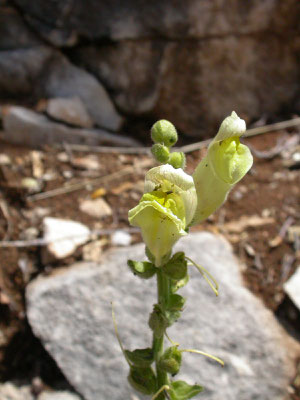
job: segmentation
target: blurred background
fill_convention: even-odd
[[[201,226],[196,228],[224,236],[231,244],[240,261],[244,283],[284,327],[286,334],[293,339],[293,367],[289,371],[283,399],[299,400],[300,384],[299,360],[300,316],[300,274],[299,270],[300,250],[300,127],[300,3],[296,0],[194,0],[128,1],[74,0],[0,0],[0,319],[0,399],[26,400],[39,399],[46,390],[64,390],[65,396],[72,396],[73,389],[62,371],[45,349],[45,343],[32,333],[25,300],[27,287],[39,276],[50,276],[60,267],[71,267],[77,261],[99,261],[108,249],[141,242],[140,233],[128,226],[127,212],[142,196],[144,173],[156,163],[149,156],[150,128],[157,119],[167,119],[174,123],[180,135],[179,145],[184,147],[187,157],[187,172],[191,174],[204,154],[208,139],[214,136],[222,120],[234,110],[246,121],[249,131],[245,142],[252,150],[255,160],[253,169],[231,193],[226,205]],[[63,233],[68,237],[76,231],[78,240],[64,241],[62,246],[52,245]]]

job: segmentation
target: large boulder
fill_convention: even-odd
[[[248,121],[260,118],[262,114],[273,117],[283,110],[300,111],[299,59],[300,7],[298,0],[287,0],[283,2],[268,0],[243,1],[209,0],[170,1],[165,0],[146,2],[141,0],[115,1],[82,0],[70,1],[15,0],[19,14],[5,6],[0,7],[0,84],[0,101],[9,98],[35,99],[39,97],[80,97],[93,120],[98,126],[114,131],[119,130],[122,124],[121,112],[130,122],[137,121],[138,127],[149,128],[151,122],[160,118],[170,119],[186,135],[201,137],[213,133],[223,118],[233,110]]]
[[[58,47],[70,47],[68,54],[74,62],[92,72],[109,90],[115,103],[124,114],[132,117],[149,116],[152,120],[163,118],[171,119],[182,133],[193,136],[204,136],[214,131],[221,120],[233,110],[249,121],[260,117],[262,113],[273,116],[289,104],[292,110],[299,88],[299,26],[300,8],[297,0],[289,0],[283,3],[270,0],[242,1],[203,1],[191,0],[187,2],[166,0],[146,2],[137,0],[107,2],[94,0],[54,2],[16,0],[28,23],[47,41]]]
[[[111,302],[114,301],[119,333],[126,348],[146,347],[151,345],[151,334],[147,323],[149,313],[156,298],[156,280],[142,281],[133,275],[126,266],[127,258],[144,259],[144,245],[140,244],[135,246],[111,250],[100,266],[94,263],[82,263],[58,271],[53,275],[36,279],[28,286],[26,294],[28,319],[36,336],[40,338],[45,347],[55,360],[69,381],[86,400],[98,400],[102,399],[119,400],[133,398],[133,391],[126,382],[128,367],[120,349],[114,332],[111,314]],[[193,348],[202,350],[223,358],[225,365],[223,369],[211,360],[196,354],[184,354],[182,369],[178,378],[203,384],[205,388],[204,398],[208,400],[222,399],[227,400],[284,400],[288,385],[294,374],[293,360],[300,355],[299,345],[286,335],[269,310],[243,286],[239,266],[228,243],[208,233],[197,233],[184,238],[177,247],[209,270],[220,284],[220,297],[216,298],[200,274],[192,270],[190,282],[181,292],[188,300],[182,317],[168,332],[171,338],[180,343],[181,348]]]
[[[229,35],[200,40],[157,40],[121,42],[97,47],[91,45],[74,50],[73,60],[91,71],[108,87],[115,102],[124,113],[134,115],[152,113],[155,119],[165,118],[170,120],[185,134],[196,136],[213,133],[223,118],[234,110],[248,121],[260,117],[262,112],[269,114],[275,113],[280,105],[287,104],[293,99],[299,89],[298,80],[298,72],[299,68],[295,48],[296,43],[288,42],[283,46],[282,39],[272,34],[258,33],[254,35]]]
[[[186,3],[179,0],[165,0],[146,2],[142,0],[114,1],[110,2],[95,0],[77,0],[74,4],[73,0],[44,2],[43,0],[15,0],[15,2],[22,11],[28,23],[46,39],[56,46],[66,46],[79,42],[82,37],[89,40],[98,39],[111,39],[115,41],[127,39],[147,39],[162,38],[171,40],[192,39],[210,39],[214,36],[234,35],[245,34],[250,35],[254,33],[265,31],[271,28],[273,32],[277,30],[287,29],[291,30],[298,26],[299,6],[297,0],[288,0],[283,3],[270,0],[255,0],[251,2],[220,0],[204,0],[200,2],[196,0],[190,0]]]

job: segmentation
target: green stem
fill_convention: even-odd
[[[156,366],[157,380],[157,391],[163,386],[169,384],[168,376],[166,372],[162,371],[158,368],[158,362],[164,351],[164,334],[159,338],[153,337],[153,349]],[[170,285],[169,278],[163,273],[161,269],[158,269],[157,276],[157,285],[158,299],[158,303],[164,311],[168,302],[170,291]],[[156,400],[165,400],[165,396],[162,392]]]

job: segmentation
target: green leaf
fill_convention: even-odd
[[[128,380],[132,387],[136,390],[146,395],[150,395],[156,392],[156,377],[151,367],[143,368],[131,367],[130,370],[128,377]]]
[[[169,277],[174,280],[178,281],[182,279],[184,279],[187,274],[187,262],[185,258],[185,254],[182,252],[178,252],[173,255],[173,256],[162,268],[164,273]]]
[[[159,360],[158,366],[161,370],[171,374],[174,376],[178,373],[181,365],[182,356],[182,352],[179,350],[177,346],[172,346],[167,349]]]
[[[182,279],[178,281],[174,281],[174,279],[171,283],[171,292],[174,293],[178,290],[183,287],[188,283],[189,279],[189,275],[187,273],[186,276]]]
[[[185,303],[186,299],[181,296],[182,295],[175,294],[171,294],[169,298],[167,309],[171,311],[182,311],[183,307]]]
[[[203,391],[203,387],[199,385],[190,385],[188,384],[184,381],[175,381],[170,384],[170,389],[169,393],[170,397],[171,400],[186,400],[190,399],[195,396],[199,393]]]
[[[133,273],[144,279],[148,279],[152,277],[157,271],[157,269],[152,263],[145,261],[142,262],[138,261],[128,260],[127,264]]]
[[[150,366],[153,363],[154,359],[153,352],[151,348],[147,348],[143,349],[137,349],[133,351],[125,350],[125,353],[128,359],[137,367],[141,367],[145,368]]]

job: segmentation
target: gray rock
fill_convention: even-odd
[[[297,77],[299,67],[295,60],[294,45],[297,38],[291,39],[290,46],[282,46],[280,38],[267,34],[262,41],[259,36],[229,36],[206,40],[177,41],[155,40],[123,42],[98,47],[94,46],[82,47],[74,52],[77,62],[92,71],[109,89],[116,105],[124,113],[137,116],[147,112],[155,119],[170,119],[180,131],[191,136],[214,134],[220,122],[234,110],[246,120],[259,119],[263,110],[267,115],[276,113],[280,104],[289,104],[296,95],[299,88]],[[267,61],[264,54],[268,54]],[[280,69],[276,68],[280,64]]]
[[[48,101],[46,110],[48,115],[55,119],[77,126],[85,128],[92,128],[93,122],[87,112],[85,107],[80,98],[76,97],[70,98],[55,98]]]
[[[114,301],[119,333],[125,346],[131,348],[150,346],[151,336],[147,323],[148,316],[156,297],[156,280],[141,281],[126,268],[127,258],[144,259],[143,244],[111,251],[101,265],[90,263],[82,263],[56,273],[54,276],[38,278],[27,287],[27,315],[34,332],[42,341],[45,347],[55,360],[69,381],[86,400],[110,399],[114,400],[129,399],[132,392],[126,382],[128,367],[121,353],[113,328],[110,303]],[[227,400],[284,400],[287,386],[294,373],[292,359],[300,354],[299,346],[286,336],[270,312],[243,286],[238,265],[227,242],[208,233],[197,233],[184,238],[176,248],[185,250],[187,255],[208,269],[220,283],[220,297],[216,298],[201,276],[192,270],[190,282],[182,291],[188,300],[182,318],[168,332],[172,339],[181,343],[182,348],[197,348],[223,358],[226,364],[223,369],[212,361],[196,354],[185,354],[179,378],[203,384],[206,388],[204,396],[208,400],[222,399]]]
[[[7,382],[0,384],[0,399],[3,400],[34,400],[33,395],[32,397],[30,386],[19,386],[11,382]]]
[[[0,5],[0,50],[9,50],[33,47],[34,46],[41,45],[42,41],[26,26],[26,24],[17,11],[11,7],[2,7],[1,2]]]
[[[68,392],[64,391],[50,392],[44,391],[38,396],[37,400],[80,400],[79,396],[73,393]]]
[[[0,101],[15,98],[32,102],[44,97],[68,97],[79,96],[93,120],[99,127],[114,131],[119,130],[123,121],[116,109],[130,117],[130,123],[136,119],[138,132],[149,130],[148,121],[163,118],[171,120],[183,134],[197,137],[213,135],[221,120],[233,110],[248,121],[260,118],[262,114],[272,117],[282,110],[300,111],[299,92],[299,19],[300,13],[297,0],[282,2],[272,0],[238,1],[229,4],[224,0],[213,2],[209,0],[191,0],[187,2],[162,0],[147,2],[136,0],[106,2],[94,0],[71,0],[46,2],[41,1],[15,0],[19,13],[5,6],[0,12],[0,62]],[[69,60],[57,50],[62,46]],[[84,67],[79,68],[71,63]]]
[[[57,46],[75,44],[78,37],[84,37],[90,40],[108,38],[116,40],[162,37],[166,39],[203,38],[215,36],[249,34],[264,31],[271,28],[281,32],[288,27],[297,27],[299,12],[296,6],[298,0],[291,0],[286,7],[271,0],[256,0],[250,3],[241,1],[228,5],[226,0],[221,0],[217,3],[213,3],[209,0],[200,1],[189,0],[186,4],[179,0],[170,1],[166,0],[147,2],[136,0],[128,0],[124,2],[100,2],[96,0],[78,0],[75,8],[71,1],[45,3],[41,0],[30,1],[26,0],[16,0],[17,5],[23,10],[28,22],[45,38]],[[289,10],[294,10],[294,14],[290,14]]]
[[[160,40],[154,41],[149,40],[142,43],[134,41],[126,42],[122,41],[113,45],[109,44],[98,47],[92,45],[80,47],[72,52],[76,62],[88,69],[103,82],[110,91],[114,101],[123,112],[136,115],[153,111],[160,96],[160,88],[164,86],[163,82],[161,81],[162,73],[166,61],[165,50],[168,46],[168,42]]]
[[[12,106],[6,108],[3,118],[3,125],[4,127],[3,138],[9,142],[17,144],[24,144],[31,147],[40,148],[48,144],[61,144],[64,142],[76,144],[81,144],[96,145],[105,144],[127,146],[135,146],[138,142],[125,136],[110,133],[104,130],[100,129],[89,130],[69,127],[62,124],[52,122],[45,116],[25,108],[16,106]]]
[[[37,96],[40,88],[40,77],[43,71],[53,54],[53,50],[51,48],[44,46],[37,46],[33,47],[0,51],[0,99],[5,100],[8,98],[14,98],[30,100]]]
[[[121,127],[122,119],[116,110],[106,91],[96,78],[87,72],[73,65],[64,57],[57,55],[49,66],[49,70],[47,78],[45,79],[43,91],[47,97],[74,97],[78,96],[84,104],[89,114],[93,120],[99,127],[108,129],[116,132]]]

